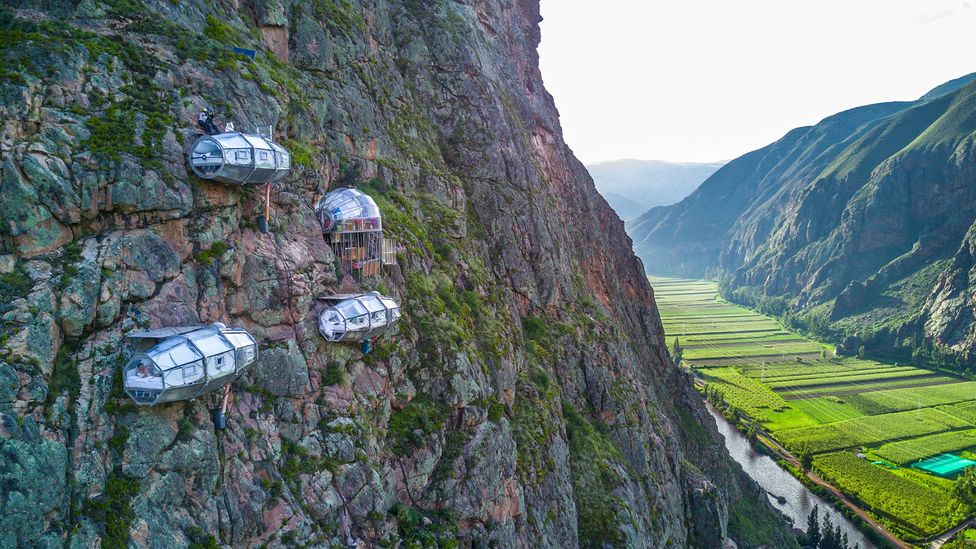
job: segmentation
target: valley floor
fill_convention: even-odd
[[[966,519],[970,509],[952,497],[954,481],[917,469],[919,461],[944,454],[976,460],[976,382],[908,365],[834,356],[832,348],[784,329],[776,320],[722,300],[712,282],[651,277],[669,345],[678,339],[683,364],[690,367],[704,383],[706,395],[719,402],[724,401],[741,423],[767,434],[794,455],[811,457],[813,471],[865,510],[892,533],[905,540],[918,543],[948,530]]]

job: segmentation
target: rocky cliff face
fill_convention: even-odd
[[[2,12],[2,146],[0,295],[0,546],[339,546],[356,539],[368,546],[584,547],[720,547],[732,539],[742,547],[795,545],[758,490],[730,461],[688,378],[669,362],[652,294],[621,225],[562,140],[556,111],[537,70],[539,5],[532,0],[247,2],[16,1]],[[405,321],[368,356],[353,346],[326,343],[316,332],[317,298],[357,284],[342,277],[315,221],[313,205],[327,188],[356,184],[378,199],[387,233],[400,243],[399,265],[359,285],[394,295],[404,304]],[[262,343],[259,361],[234,387],[225,431],[216,431],[208,415],[216,396],[147,408],[134,406],[121,390],[120,369],[131,347],[124,336],[133,329],[214,322],[244,326]],[[272,191],[272,235],[261,235],[253,221],[264,205],[260,190],[206,183],[189,174],[183,153],[194,137],[195,114],[206,104],[216,105],[240,129],[269,124],[295,157],[295,170]],[[231,45],[258,51],[254,60],[231,53]]]
[[[919,351],[939,361],[973,364],[973,309],[967,305],[970,236],[966,236],[976,216],[976,138],[976,87],[972,75],[943,85],[916,102],[868,105],[830,117],[813,127],[796,129],[774,144],[732,161],[681,204],[650,211],[628,227],[648,271],[683,275],[724,274],[731,296],[776,313],[798,313],[804,326],[846,342],[852,350],[863,344],[878,350],[901,346],[905,352]]]

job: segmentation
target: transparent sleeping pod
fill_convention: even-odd
[[[384,241],[382,229],[382,217],[378,206],[370,196],[357,189],[347,188],[340,188],[328,193],[316,206],[316,211],[329,244],[334,254],[340,260],[343,271],[360,276],[374,276],[379,274],[384,258]]]
[[[290,169],[290,153],[284,148],[263,136],[236,132],[227,132],[222,134],[202,136],[191,146],[189,157],[190,166],[198,177],[233,184],[261,184],[278,181],[285,177]]]
[[[400,307],[395,300],[374,291],[366,294],[343,294],[326,298],[333,304],[321,313],[319,320],[320,333],[329,341],[334,342],[346,341],[357,342],[381,336],[389,330],[401,317]]]
[[[258,349],[255,339],[247,332],[241,329],[230,329],[220,323],[214,323],[207,326],[168,328],[130,334],[129,338],[139,340],[143,349],[132,356],[123,370],[123,383],[125,391],[137,404],[148,405],[194,398],[229,384],[242,374],[247,367],[257,361]]]

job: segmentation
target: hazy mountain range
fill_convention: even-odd
[[[591,164],[586,166],[598,190],[623,221],[633,219],[653,207],[676,203],[690,194],[707,178],[722,166],[725,162],[695,163],[671,162],[655,160],[645,160],[625,159]]]

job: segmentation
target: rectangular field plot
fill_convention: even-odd
[[[837,397],[823,397],[819,398],[806,399],[789,401],[789,404],[794,408],[804,413],[819,424],[832,423],[860,417],[864,415],[860,410]]]
[[[797,355],[818,354],[825,349],[822,345],[811,342],[790,342],[761,342],[753,344],[741,343],[718,344],[689,347],[684,347],[683,358],[689,360],[730,357],[766,357],[770,360],[783,360],[783,357],[793,357]]]
[[[786,430],[775,433],[776,438],[793,451],[819,453],[842,449],[873,445],[905,438],[921,436],[946,431],[974,427],[970,424],[933,408],[924,409],[863,417],[810,427]]]
[[[679,339],[682,347],[687,348],[696,345],[712,343],[716,344],[738,342],[797,341],[798,335],[783,331],[761,331],[759,332],[741,332],[722,334],[703,334],[683,336]]]
[[[898,388],[918,388],[957,383],[958,379],[933,373],[903,378],[883,378],[872,380],[863,380],[856,383],[834,383],[820,386],[799,388],[787,391],[777,391],[787,400],[825,396],[839,396],[847,398],[863,393]]]
[[[881,390],[863,393],[846,397],[852,404],[866,413],[873,414],[958,403],[962,406],[965,401],[971,401],[976,395],[976,382],[967,381],[913,388]],[[972,413],[960,412],[966,415],[960,418],[971,422],[976,420],[976,402],[970,402]]]
[[[761,423],[768,429],[773,430],[794,428],[815,425],[815,421],[793,407],[773,392],[754,380],[742,376],[732,368],[713,368],[702,374],[707,383],[721,393],[726,401],[732,402],[750,417]]]
[[[947,432],[885,444],[874,450],[875,454],[887,460],[900,465],[908,465],[921,460],[944,453],[960,451],[976,447],[976,429],[968,429],[966,430]]]
[[[902,367],[898,368],[887,368],[860,373],[854,372],[846,372],[842,374],[828,374],[801,376],[796,376],[771,380],[766,378],[766,384],[775,389],[784,389],[788,390],[813,387],[825,387],[840,386],[845,389],[849,386],[858,387],[864,382],[883,380],[890,380],[923,377],[943,377],[928,371],[910,367]]]
[[[972,423],[976,426],[976,400],[949,405],[938,406],[937,409],[965,421]]]
[[[826,367],[810,366],[792,371],[782,371],[778,369],[772,369],[768,366],[764,369],[751,369],[749,373],[750,377],[762,377],[767,383],[805,380],[817,377],[823,381],[842,380],[850,376],[863,376],[869,374],[892,374],[897,372],[914,371],[920,371],[913,367],[893,367],[881,365],[856,367],[848,364],[847,359],[841,359],[839,364],[828,364],[834,368]]]
[[[948,491],[933,488],[931,482],[918,482],[908,470],[891,471],[847,452],[818,455],[814,459],[814,470],[840,490],[861,502],[876,514],[881,521],[898,533],[912,539],[921,539],[944,531],[961,521],[966,513],[960,504],[949,496]]]

